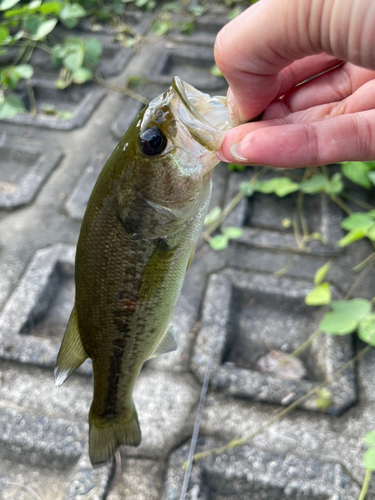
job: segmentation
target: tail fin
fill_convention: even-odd
[[[80,335],[78,324],[78,318],[76,308],[74,307],[71,314],[62,342],[58,355],[54,373],[55,377],[55,386],[61,386],[71,373],[83,363],[88,357],[88,355],[84,348]]]
[[[98,417],[93,414],[92,409],[90,409],[89,420],[90,429],[89,432],[89,452],[90,460],[93,466],[100,466],[110,461],[121,444],[133,446],[138,446],[141,442],[141,432],[139,424],[138,417],[134,404],[133,404],[126,413],[124,417],[111,421],[107,421]]]

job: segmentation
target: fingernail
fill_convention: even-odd
[[[226,163],[231,163],[229,162],[233,161],[227,158],[220,152],[216,151],[216,155],[219,160]]]
[[[228,114],[231,125],[236,126],[241,123],[240,122],[239,113],[237,102],[231,89],[229,88],[227,96],[227,100]]]
[[[241,153],[241,147],[242,143],[240,142],[235,144],[231,147],[230,152],[234,159],[243,162],[250,162],[250,160],[249,159],[244,157]]]

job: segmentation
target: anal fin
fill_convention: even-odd
[[[178,346],[172,325],[169,326],[164,335],[150,357],[150,359],[162,354],[174,351],[176,350]]]
[[[88,357],[81,340],[78,324],[78,318],[76,308],[74,307],[71,314],[62,342],[57,358],[56,366],[54,371],[55,379],[55,386],[61,386],[64,382]]]

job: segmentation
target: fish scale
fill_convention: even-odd
[[[55,381],[58,386],[88,357],[92,358],[94,386],[93,400],[89,414],[89,453],[93,466],[109,462],[119,444],[138,445],[141,440],[141,432],[132,396],[134,385],[143,364],[148,358],[176,349],[176,342],[169,326],[188,266],[191,261],[209,204],[213,168],[218,162],[214,151],[220,146],[225,128],[229,127],[225,98],[212,98],[197,91],[176,77],[167,92],[153,101],[136,118],[104,166],[91,195],[83,221],[76,252],[76,295],[75,304],[60,350],[55,371]],[[218,111],[223,113],[222,124],[218,120]],[[210,124],[211,109],[214,124]]]

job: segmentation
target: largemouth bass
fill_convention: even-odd
[[[133,387],[144,362],[150,358],[176,349],[176,341],[169,324],[187,270],[193,258],[196,245],[209,204],[213,169],[218,162],[215,151],[220,147],[225,131],[233,126],[228,117],[225,97],[211,97],[198,91],[175,76],[171,88],[155,99],[138,115],[103,168],[88,203],[77,246],[75,279],[77,296],[58,356],[55,371],[55,385],[60,386],[75,369],[89,357],[92,359],[94,395],[89,415],[89,455],[93,465],[100,465],[110,461],[120,444],[138,446],[141,441],[141,433],[136,410],[132,398]]]

